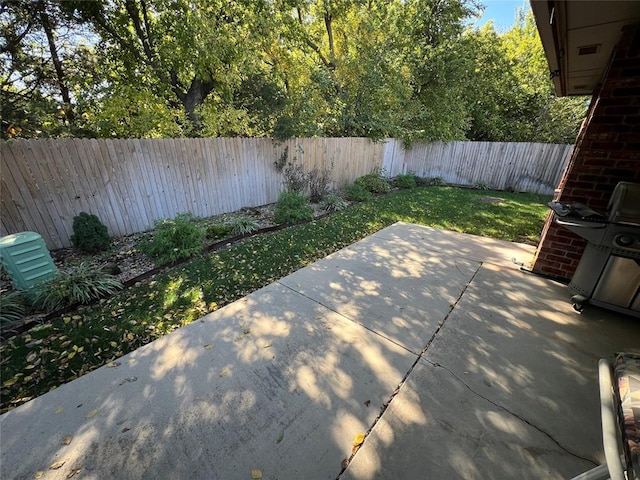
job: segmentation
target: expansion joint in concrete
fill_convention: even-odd
[[[457,380],[465,387],[475,395],[483,399],[494,406],[506,412],[517,419],[533,428],[545,436],[566,453],[576,458],[590,463],[594,466],[598,466],[600,464],[592,459],[577,454],[566,447],[565,447],[548,432],[528,420],[520,415],[497,403],[485,396],[475,390],[470,386],[461,378],[455,373],[443,365],[436,362],[433,362],[425,359],[428,363],[436,368],[441,368],[447,372]]]
[[[480,268],[480,265],[473,274],[471,278],[464,287],[461,292],[451,306],[449,312],[440,323],[427,343],[391,395],[389,399],[382,407],[378,415],[365,434],[365,443],[368,436],[386,411],[394,398],[396,397],[412,372],[421,359],[422,359],[440,331],[445,324],[452,312],[474,279]],[[343,467],[335,480],[340,480],[348,465],[352,460],[357,451],[357,448],[348,459],[343,462]]]
[[[294,289],[289,286],[279,282],[276,282],[281,286],[288,289],[297,294],[329,310],[339,316],[343,318],[347,321],[354,323],[364,328],[370,332],[386,340],[415,355],[419,355],[413,351],[409,349],[405,346],[373,329],[347,316],[333,308],[329,305],[325,304]]]

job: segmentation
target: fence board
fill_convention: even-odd
[[[447,183],[472,186],[479,184],[483,184],[493,189],[504,190],[528,191],[534,193],[552,194],[560,178],[572,148],[570,145],[555,145],[524,143],[458,142],[445,143],[437,142],[428,144],[422,143],[413,145],[405,154],[405,161],[408,169],[423,177],[440,177]],[[384,167],[394,173],[399,173],[398,166],[390,161],[389,157],[385,157]]]
[[[306,170],[332,168],[332,185],[339,188],[376,168],[383,168],[390,177],[410,170],[423,177],[442,177],[447,183],[468,185],[483,184],[495,189],[510,189],[551,194],[559,180],[571,149],[568,145],[474,142],[428,143],[416,142],[407,150],[397,138],[375,143],[365,138],[302,138],[276,142],[269,139],[233,138],[181,139],[71,139],[17,140],[0,143],[0,204],[2,208],[0,231],[2,235],[31,230],[41,234],[50,248],[69,247],[73,217],[83,211],[97,214],[113,235],[124,235],[146,230],[157,220],[186,212],[199,216],[208,216],[275,202],[284,187],[282,174],[276,171],[274,164],[288,147],[289,161],[296,160]]]

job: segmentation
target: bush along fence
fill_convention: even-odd
[[[82,212],[94,213],[107,226],[111,237],[149,230],[160,219],[172,218],[181,213],[189,212],[196,216],[205,217],[276,202],[280,192],[289,189],[284,183],[285,174],[296,168],[302,173],[330,174],[332,188],[344,186],[375,169],[381,169],[391,177],[410,171],[421,177],[439,178],[445,183],[538,193],[553,193],[572,147],[567,145],[466,142],[415,144],[407,150],[399,139],[375,142],[365,138],[320,138],[294,139],[278,142],[269,139],[227,138],[181,139],[44,139],[0,142],[1,209],[0,236],[29,230],[40,233],[51,250],[71,246],[73,218]]]

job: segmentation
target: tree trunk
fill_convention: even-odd
[[[202,117],[197,111],[197,108],[202,105],[207,96],[213,91],[216,85],[213,80],[205,81],[195,78],[191,82],[189,89],[186,93],[179,89],[177,85],[173,86],[174,93],[177,95],[193,128],[193,135],[198,137],[203,128]]]
[[[63,102],[65,105],[64,115],[65,119],[68,123],[72,123],[74,117],[69,90],[66,84],[64,71],[59,56],[53,33],[53,29],[48,15],[46,12],[46,4],[41,0],[37,2],[37,6],[42,26],[47,38],[49,49],[56,74]]]

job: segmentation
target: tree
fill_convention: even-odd
[[[121,83],[143,85],[154,92],[157,97],[165,100],[170,108],[182,107],[186,120],[185,132],[196,135],[204,128],[201,109],[213,94],[226,99],[241,82],[243,73],[252,69],[261,59],[261,47],[271,34],[268,25],[270,6],[266,1],[236,2],[201,0],[119,0],[105,2],[95,1],[70,2],[66,5],[97,30],[101,38],[100,47],[101,55],[123,66]]]
[[[403,14],[398,18],[401,23],[399,28],[400,36],[404,43],[402,49],[403,59],[411,73],[412,97],[410,105],[410,114],[404,127],[407,139],[442,140],[463,140],[469,123],[469,115],[466,105],[465,97],[470,79],[471,61],[466,51],[462,37],[465,27],[464,21],[477,12],[477,5],[461,0],[410,0],[405,3]]]
[[[0,46],[0,80],[2,111],[3,137],[14,136],[60,135],[63,131],[73,130],[75,116],[73,95],[71,86],[74,76],[79,76],[83,67],[74,56],[76,51],[82,47],[82,40],[77,31],[72,31],[74,24],[64,13],[59,4],[46,0],[28,1],[3,1],[0,5],[0,19],[2,27],[2,42]]]
[[[469,72],[472,80],[465,96],[470,117],[469,127],[466,132],[466,137],[472,140],[572,143],[585,113],[586,98],[560,98],[555,96],[541,42],[531,12],[520,11],[515,25],[505,33],[499,35],[490,23],[481,28],[467,31],[464,36],[467,47],[467,55],[473,60],[473,70]]]

